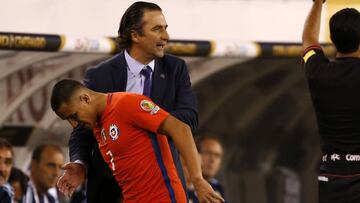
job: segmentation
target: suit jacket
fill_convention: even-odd
[[[196,99],[191,89],[190,79],[185,61],[172,55],[165,54],[163,58],[155,59],[155,67],[152,76],[151,98],[154,102],[180,120],[188,124],[194,132],[198,124],[198,119]],[[118,200],[108,199],[109,195],[113,196],[118,193],[117,189],[110,185],[116,184],[114,179],[110,170],[101,157],[96,141],[90,130],[77,128],[73,132],[70,138],[69,144],[70,150],[70,161],[82,160],[88,163],[88,202],[114,202]],[[123,51],[86,72],[84,82],[87,87],[93,90],[104,93],[113,92],[126,91],[127,79],[127,65]],[[181,165],[178,153],[172,140],[169,139],[169,143],[172,153],[174,162],[184,187],[186,188]],[[104,187],[109,185],[109,189]],[[103,200],[107,197],[107,201]]]
[[[14,193],[12,188],[9,183],[5,183],[4,185],[0,186],[0,203],[11,203],[15,202],[13,200]]]

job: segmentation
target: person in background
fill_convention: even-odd
[[[14,154],[12,146],[8,141],[2,138],[0,138],[0,203],[13,203],[13,199],[14,195],[13,190],[8,181],[13,165],[13,160]]]
[[[225,194],[224,189],[220,182],[216,178],[216,176],[220,170],[224,152],[223,147],[221,141],[217,137],[213,136],[209,136],[205,135],[206,136],[200,136],[196,143],[199,153],[201,161],[202,175],[207,180],[214,190],[218,193],[225,199]],[[187,181],[187,189],[190,203],[199,203],[197,195],[191,182]],[[187,171],[185,168],[184,172],[187,177]]]
[[[55,187],[58,178],[60,177],[62,169],[61,168],[64,163],[64,156],[62,151],[60,147],[56,145],[52,144],[42,144],[35,148],[32,154],[30,178],[26,192],[25,196],[23,198],[23,203],[56,203],[60,201],[55,197],[49,193],[49,189]]]
[[[9,182],[13,188],[14,192],[14,199],[15,203],[21,203],[24,195],[27,189],[27,184],[29,180],[29,177],[21,170],[13,166],[9,179],[8,183]]]

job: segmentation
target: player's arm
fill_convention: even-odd
[[[173,116],[169,115],[162,123],[158,129],[158,133],[164,134],[170,136],[173,140],[177,148],[180,152],[184,159],[186,163],[190,178],[195,188],[199,198],[200,202],[224,202],[224,199],[220,195],[215,192],[202,176],[202,174],[200,162],[200,158],[195,145],[192,135],[190,127],[186,124],[180,121]]]
[[[314,2],[308,15],[305,22],[303,30],[302,41],[303,48],[304,50],[314,45],[319,45],[319,36],[320,30],[321,16],[323,0],[314,0]]]

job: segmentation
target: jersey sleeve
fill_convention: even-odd
[[[134,94],[128,94],[124,101],[127,105],[121,105],[126,108],[121,110],[122,115],[126,117],[127,122],[136,127],[139,128],[156,133],[158,129],[162,123],[169,115],[169,113],[162,109],[147,97],[142,95]]]
[[[305,69],[305,73],[306,77],[310,78],[316,76],[318,72],[322,71],[323,68],[326,68],[326,66],[329,62],[329,60],[325,55],[322,49],[319,45],[315,45],[309,47],[304,50],[303,59],[303,65]]]

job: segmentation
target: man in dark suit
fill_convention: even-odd
[[[196,99],[191,89],[191,85],[189,76],[186,65],[184,61],[174,56],[164,54],[164,48],[169,39],[165,18],[160,7],[156,4],[144,2],[136,2],[127,9],[122,18],[120,23],[118,40],[120,48],[125,50],[106,61],[87,71],[84,82],[87,87],[98,92],[110,92],[125,91],[143,94],[150,97],[154,102],[180,120],[186,123],[195,131],[198,123],[198,118],[196,106]],[[111,174],[110,170],[101,157],[99,150],[94,137],[90,131],[80,126],[76,126],[71,136],[69,144],[70,148],[70,156],[71,162],[64,166],[65,172],[61,179],[68,186],[63,190],[66,195],[71,195],[74,191],[84,180],[87,172],[88,182],[87,196],[88,202],[105,202],[110,203],[119,201],[120,194],[120,190]],[[170,139],[169,144],[171,148],[173,159],[177,168],[178,174],[185,188],[183,173],[178,153],[172,141]]]

